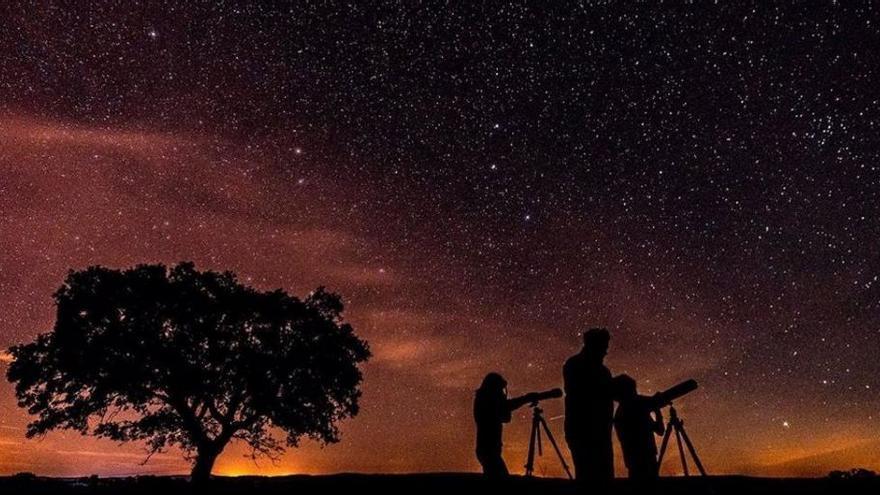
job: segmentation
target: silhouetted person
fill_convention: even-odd
[[[613,379],[615,394],[619,404],[614,417],[614,425],[623,453],[623,458],[628,471],[629,478],[640,483],[650,483],[657,479],[659,472],[655,435],[662,435],[664,431],[663,419],[654,398],[637,394],[636,380],[627,375],[621,375]]]
[[[568,359],[563,368],[565,392],[565,434],[575,468],[575,476],[578,481],[590,483],[600,490],[606,489],[614,476],[612,442],[613,396],[611,372],[602,364],[607,351],[610,338],[609,332],[603,328],[592,328],[583,334],[584,346],[581,352]]]
[[[505,463],[502,457],[502,441],[503,423],[510,423],[512,411],[534,400],[534,393],[508,400],[506,388],[507,383],[501,375],[493,372],[486,375],[475,395],[474,406],[474,417],[476,424],[476,454],[485,475],[492,477],[504,477],[509,474]]]

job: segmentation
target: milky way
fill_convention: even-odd
[[[323,449],[308,443],[273,463],[245,460],[246,447],[231,447],[218,462],[219,473],[476,470],[470,402],[482,375],[494,369],[507,376],[512,394],[560,385],[562,361],[579,348],[579,333],[588,326],[605,325],[613,332],[608,367],[634,376],[648,394],[693,376],[702,386],[679,407],[710,472],[819,476],[833,468],[880,467],[880,244],[880,73],[880,16],[874,7],[808,3],[788,7],[579,5],[433,8],[408,2],[327,6],[191,6],[179,2],[115,3],[79,10],[34,2],[0,7],[0,347],[25,342],[53,326],[52,294],[69,268],[192,260],[202,269],[231,269],[250,285],[302,294],[322,284],[345,296],[348,318],[376,354],[366,367],[362,414],[344,424],[342,442]],[[111,474],[187,472],[176,451],[141,465],[144,449],[58,431],[40,440],[24,440],[25,415],[6,382],[0,385],[0,473]],[[529,413],[520,411],[506,431],[506,459],[515,472],[524,456]],[[550,403],[547,416],[561,436],[561,403]],[[560,474],[548,457],[538,472]]]

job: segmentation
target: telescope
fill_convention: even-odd
[[[655,408],[661,408],[672,404],[672,401],[677,399],[697,389],[698,385],[696,381],[692,379],[682,382],[664,391],[656,393],[653,397],[655,401]]]
[[[548,399],[558,398],[562,397],[563,393],[562,389],[558,388],[552,389],[540,392],[534,392],[530,394],[532,400],[528,402],[533,406],[538,404],[540,401]]]

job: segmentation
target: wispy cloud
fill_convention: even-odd
[[[96,451],[84,450],[56,450],[55,453],[68,456],[87,457],[112,458],[125,459],[138,459],[142,460],[148,457],[148,453],[120,453]],[[172,460],[176,461],[180,459],[179,457],[168,455],[155,455],[150,458],[152,460]]]

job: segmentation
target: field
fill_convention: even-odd
[[[531,479],[516,477],[501,482],[487,480],[476,474],[438,473],[437,474],[377,475],[344,474],[320,476],[259,477],[214,478],[204,492],[222,494],[342,494],[396,494],[400,493],[424,495],[441,494],[453,494],[458,495],[495,493],[522,494],[573,494],[581,492],[574,483],[559,479]],[[820,479],[780,479],[727,476],[704,479],[667,478],[660,480],[653,493],[725,495],[730,494],[765,495],[800,494],[830,494],[839,495],[880,493],[880,478],[842,480]],[[0,494],[154,494],[169,495],[195,492],[184,478],[164,477],[59,479],[17,476],[0,478]],[[612,493],[629,494],[638,492],[624,480],[616,480]]]

